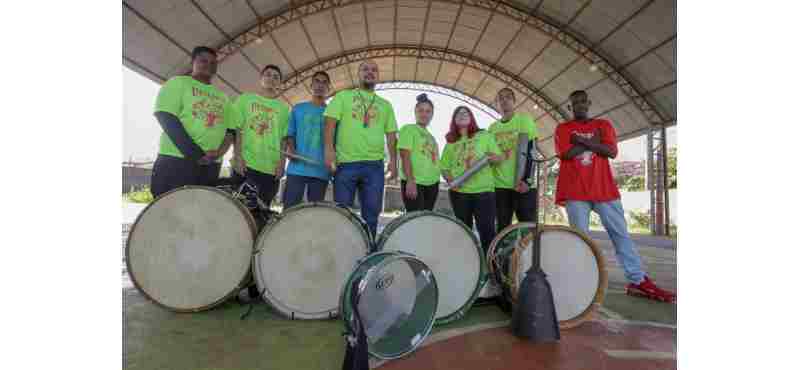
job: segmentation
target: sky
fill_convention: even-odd
[[[137,162],[152,160],[156,157],[161,129],[152,114],[155,100],[160,86],[154,82],[123,66],[122,65],[123,83],[123,96],[122,161],[132,160]],[[430,128],[442,149],[445,143],[444,137],[452,114],[455,108],[463,103],[457,99],[435,93],[427,93],[435,106],[434,116]],[[398,128],[415,122],[414,111],[417,95],[421,92],[410,90],[378,91],[378,94],[390,101],[394,107]],[[620,143],[618,161],[638,161],[645,159],[646,137],[639,137]],[[492,117],[476,108],[472,108],[480,128],[487,128],[494,121]],[[670,147],[676,144],[676,127],[668,128],[668,143]],[[226,157],[230,159],[230,151]]]

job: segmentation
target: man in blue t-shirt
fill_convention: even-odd
[[[284,194],[284,207],[289,208],[301,202],[305,192],[308,202],[323,201],[331,174],[324,165],[324,122],[323,113],[326,107],[325,100],[330,88],[330,77],[323,71],[318,71],[312,77],[311,86],[313,100],[295,105],[290,115],[287,139],[287,151],[292,154],[296,154],[317,163],[310,163],[304,160],[291,158],[287,171],[287,177]]]

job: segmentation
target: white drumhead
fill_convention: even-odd
[[[480,248],[469,232],[461,225],[450,219],[443,216],[428,213],[395,219],[385,230],[390,232],[382,237],[382,250],[394,250],[408,252],[418,257],[431,269],[436,279],[439,290],[439,302],[436,315],[437,319],[445,318],[455,313],[466,305],[479,288],[481,269],[481,261]]]
[[[316,205],[287,209],[276,223],[270,225],[263,230],[256,243],[257,254],[254,260],[254,273],[259,292],[265,290],[264,297],[271,305],[288,317],[307,319],[326,318],[337,312],[340,290],[359,259],[366,255],[369,245],[362,226],[347,215],[347,211],[331,206]]]
[[[600,287],[600,267],[593,251],[589,244],[577,233],[562,229],[543,229],[541,233],[541,266],[551,287],[558,320],[562,322],[573,319],[581,315],[591,306]],[[518,263],[523,267],[517,270],[515,286],[519,287],[532,263],[531,243],[525,246]]]
[[[135,285],[148,297],[166,307],[178,311],[192,311],[209,308],[236,290],[248,273],[254,244],[254,227],[252,219],[244,208],[222,192],[211,188],[189,187],[164,194],[142,212],[133,227],[126,248],[128,268]]]

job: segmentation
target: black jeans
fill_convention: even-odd
[[[491,192],[477,193],[473,194],[461,193],[450,190],[449,195],[452,207],[456,217],[464,223],[468,228],[472,229],[473,225],[473,217],[476,222],[481,244],[485,254],[496,234],[495,223],[495,193]]]
[[[439,184],[438,182],[432,185],[423,185],[417,184],[417,197],[414,199],[410,199],[406,197],[406,185],[407,183],[404,179],[401,183],[401,190],[402,198],[406,211],[410,212],[422,210],[433,210],[435,204],[439,193]]]
[[[247,182],[255,185],[258,189],[258,196],[267,208],[270,206],[279,189],[279,182],[274,175],[257,171],[247,167],[245,170],[245,177]]]
[[[527,193],[519,193],[512,189],[495,188],[496,200],[497,224],[498,233],[511,224],[513,214],[516,214],[518,222],[536,222],[535,218],[537,203],[536,196],[537,192],[537,188],[531,188]]]
[[[151,179],[151,192],[155,198],[162,194],[183,186],[193,185],[204,186],[215,186],[219,175],[221,164],[217,163],[209,165],[200,165],[192,161],[187,159],[164,155],[158,155],[153,167],[153,171]]]

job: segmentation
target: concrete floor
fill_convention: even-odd
[[[464,319],[435,329],[423,346],[406,358],[388,362],[372,360],[372,366],[388,369],[482,368],[525,369],[536,368],[559,369],[583,368],[602,369],[622,369],[675,368],[677,305],[661,303],[624,295],[624,275],[616,262],[609,240],[598,239],[598,243],[609,263],[609,287],[603,307],[594,319],[575,329],[562,332],[562,341],[555,345],[535,345],[513,338],[505,324],[511,318],[493,306],[474,307]],[[344,351],[344,343],[341,334],[343,327],[340,320],[310,321],[293,321],[283,319],[263,304],[257,305],[244,321],[239,318],[248,308],[232,301],[210,311],[192,314],[176,314],[158,307],[147,300],[123,278],[123,368],[132,369],[340,369]],[[648,238],[637,238],[644,263],[651,277],[661,286],[674,291],[677,284],[676,249],[661,239],[655,247],[646,245]]]

